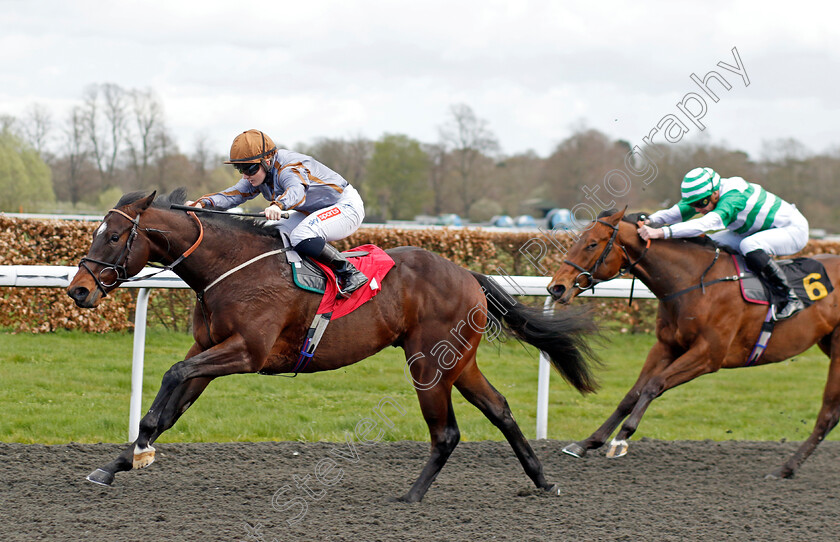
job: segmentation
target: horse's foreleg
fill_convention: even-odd
[[[451,389],[437,391],[433,390],[419,391],[421,410],[429,428],[431,443],[430,457],[418,478],[406,494],[397,500],[406,502],[420,502],[427,491],[445,464],[460,440],[460,434],[451,404]]]
[[[138,438],[125,449],[116,459],[97,469],[86,478],[90,481],[110,486],[113,481],[115,473],[148,466],[154,459],[154,448],[150,445],[162,432],[172,426],[178,418],[203,390],[213,378],[229,374],[254,372],[254,364],[245,347],[244,340],[239,336],[233,336],[224,342],[174,365],[165,373],[159,390],[149,410],[140,423]]]
[[[822,405],[813,430],[810,436],[788,460],[779,468],[766,476],[770,478],[787,478],[792,477],[801,465],[811,454],[819,444],[837,424],[840,419],[840,330],[835,330],[832,336],[830,352],[831,361],[829,367],[828,375],[823,395]]]
[[[649,352],[643,367],[636,382],[620,402],[615,410],[607,419],[594,433],[584,440],[572,443],[563,448],[563,452],[578,458],[584,457],[587,451],[601,447],[624,419],[631,413],[638,402],[643,390],[651,378],[662,372],[673,360],[673,356],[668,348],[661,342],[657,342]]]
[[[475,364],[471,362],[464,370],[454,384],[465,398],[482,412],[503,434],[511,446],[527,474],[537,487],[553,492],[557,491],[557,485],[549,483],[544,476],[543,467],[515,420],[504,396],[491,385]]]
[[[181,383],[173,390],[167,403],[158,416],[156,426],[152,425],[150,421],[144,424],[141,420],[141,429],[134,444],[134,451],[133,468],[143,468],[151,464],[154,460],[155,449],[151,446],[159,435],[173,426],[177,420],[193,403],[214,378],[208,377],[196,377]]]
[[[109,485],[113,482],[115,473],[149,466],[155,459],[155,448],[151,445],[160,433],[171,427],[203,391],[212,379],[206,378],[196,378],[186,382],[180,386],[172,393],[170,402],[164,410],[156,427],[141,423],[141,428],[137,439],[128,445],[118,457],[106,465],[95,470],[87,477],[88,481],[104,485]]]
[[[635,432],[646,410],[653,400],[668,390],[712,371],[709,361],[708,348],[704,346],[697,346],[676,359],[659,374],[651,377],[647,383],[642,389],[637,402],[616,436],[611,443],[606,457],[615,458],[624,456],[627,452],[627,441]]]

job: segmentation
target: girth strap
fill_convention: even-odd
[[[753,366],[762,355],[766,349],[775,326],[774,311],[774,306],[771,304],[768,309],[765,319],[761,326],[759,336],[747,360],[746,366]]]
[[[674,298],[699,288],[701,289],[703,294],[705,294],[705,287],[716,283],[728,281],[735,281],[740,279],[740,275],[729,276],[713,280],[709,282],[704,282],[704,279],[709,270],[714,266],[718,259],[720,254],[720,248],[715,248],[715,255],[712,261],[709,265],[703,272],[701,275],[699,284],[690,287],[668,295],[661,298],[662,302],[668,301]]]

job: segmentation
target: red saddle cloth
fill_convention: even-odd
[[[332,313],[331,319],[334,320],[350,313],[377,295],[381,289],[381,281],[395,264],[392,258],[380,248],[371,244],[366,244],[351,249],[351,251],[365,251],[369,253],[364,256],[348,258],[355,267],[369,279],[365,285],[353,292],[349,298],[338,297],[338,290],[334,273],[331,269],[319,262],[315,262],[324,272],[327,277],[327,283],[324,295],[316,314]]]

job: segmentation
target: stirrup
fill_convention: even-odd
[[[774,310],[774,320],[778,321],[783,320],[788,318],[797,312],[805,308],[801,300],[797,298],[793,299],[788,299],[784,307],[779,311]]]
[[[339,284],[344,281],[344,287],[339,286],[338,291],[338,295],[345,298],[349,298],[351,294],[368,283],[369,279],[360,271],[357,270],[346,277],[341,277]],[[358,281],[354,281],[355,278],[361,279]]]

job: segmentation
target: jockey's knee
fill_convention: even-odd
[[[296,242],[293,238],[291,242],[294,248],[297,253],[303,256],[317,257],[321,253],[326,243],[325,239],[321,237],[309,237]]]
[[[757,248],[759,249],[753,249],[743,253],[748,267],[751,270],[755,272],[759,272],[766,266],[770,259],[770,257],[763,249]]]
[[[744,255],[758,251],[765,253],[768,257],[776,254],[776,250],[768,243],[764,240],[756,239],[753,236],[743,239],[739,245],[739,251]]]

